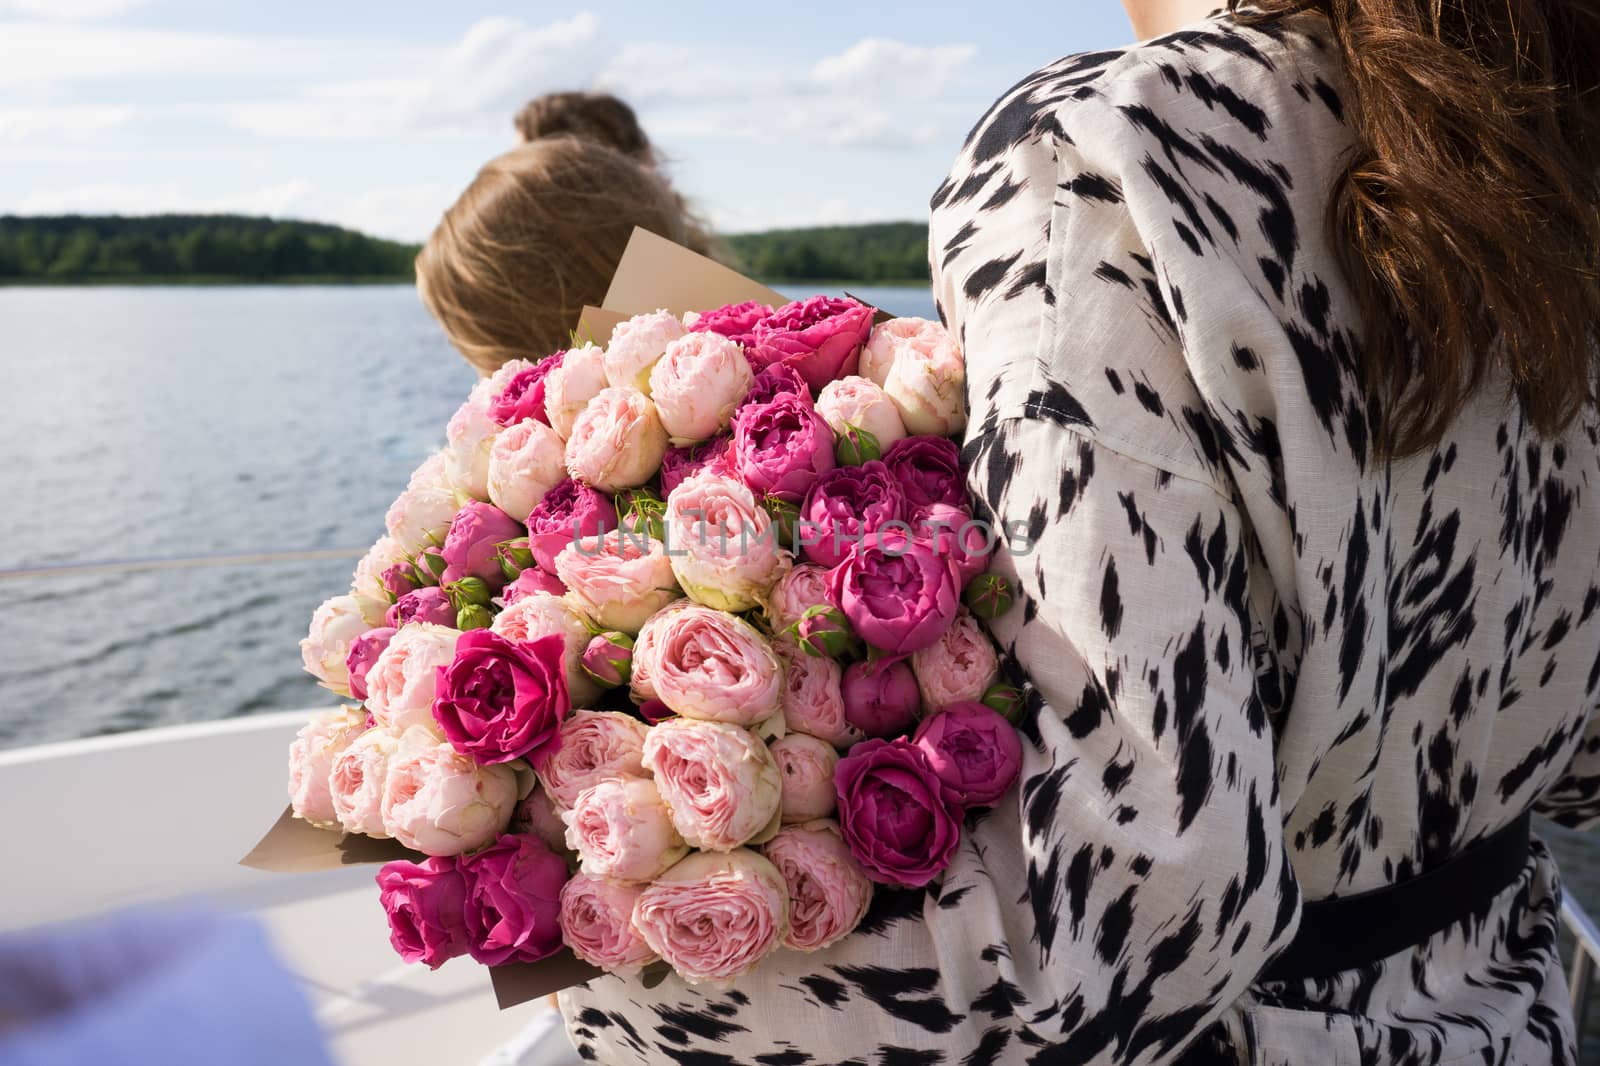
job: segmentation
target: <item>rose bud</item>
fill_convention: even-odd
[[[839,659],[852,649],[854,640],[844,616],[838,609],[828,605],[818,605],[809,609],[786,633],[802,651],[811,656]]]
[[[441,552],[447,567],[440,577],[443,584],[449,584],[467,577],[477,577],[497,590],[504,582],[498,559],[498,547],[500,543],[523,536],[524,530],[521,524],[491,504],[474,501],[467,504],[452,521]]]
[[[648,485],[620,491],[614,499],[617,511],[619,528],[632,533],[643,533],[657,540],[665,541],[667,537],[665,524],[666,502]]]
[[[832,777],[839,757],[832,745],[818,738],[794,732],[771,743],[769,749],[778,766],[782,780],[781,821],[786,824],[808,821],[833,814],[836,804]]]
[[[583,790],[606,778],[644,775],[643,748],[648,726],[627,714],[579,709],[562,723],[560,741],[530,762],[544,789],[558,806],[571,808]]]
[[[677,716],[662,700],[653,698],[645,701],[637,707],[640,715],[648,724],[655,725]]]
[[[947,504],[957,508],[965,506],[965,485],[960,463],[959,448],[953,440],[936,436],[911,436],[896,442],[886,449],[882,460],[900,486],[910,512],[914,513],[933,504]]]
[[[515,641],[532,641],[546,636],[557,635],[563,637],[564,667],[570,698],[578,706],[589,704],[599,697],[601,691],[582,670],[582,655],[590,638],[590,629],[584,618],[564,597],[543,593],[536,593],[520,598],[495,617],[492,630]]]
[[[648,394],[650,387],[650,371],[672,343],[688,331],[675,316],[664,310],[637,315],[616,325],[602,357],[610,386],[632,388]]]
[[[352,642],[346,663],[350,693],[353,698],[364,701],[367,697],[366,677],[397,631],[395,627],[380,627],[366,632]]]
[[[401,749],[402,733],[384,728],[369,728],[359,736],[334,759],[329,777],[332,806],[339,825],[346,831],[378,838],[386,837],[382,817],[387,775],[391,759]]]
[[[788,564],[769,514],[759,505],[750,490],[737,480],[705,471],[680,483],[666,503],[665,522],[671,567],[678,583],[693,600],[718,610],[737,613],[759,606]]]
[[[387,533],[406,551],[413,552],[442,539],[458,509],[458,504],[454,489],[442,479],[436,483],[422,481],[404,490],[389,507],[385,519]]]
[[[689,853],[655,782],[647,777],[614,777],[600,780],[579,793],[571,809],[563,813],[568,847],[579,854],[582,873],[627,882],[651,881]]]
[[[1019,720],[1025,705],[1023,693],[1017,687],[1004,683],[997,683],[986,690],[980,702],[997,712],[1009,722],[1016,724]]]
[[[556,560],[556,575],[567,585],[570,599],[600,626],[635,634],[651,615],[682,594],[675,580],[671,561],[662,542],[646,535],[619,530],[601,536],[584,538],[562,550]]]
[[[598,394],[581,412],[566,443],[565,458],[567,471],[570,476],[598,489],[611,492],[644,484],[654,476],[667,450],[668,438],[654,405],[645,393],[633,388],[610,387]]]
[[[289,768],[288,791],[293,815],[322,828],[337,828],[338,820],[330,790],[330,777],[335,761],[365,730],[365,715],[357,708],[347,707],[315,717],[299,730],[289,749],[288,764]]]
[[[860,465],[839,467],[820,476],[808,492],[801,508],[801,545],[807,560],[819,566],[831,568],[841,563],[855,545],[894,525],[901,525],[906,511],[906,501],[897,482],[882,462],[870,461]]]
[[[487,629],[491,627],[495,617],[492,611],[482,606],[475,604],[469,604],[456,611],[455,628],[464,633],[467,632]]]
[[[353,574],[350,593],[357,601],[362,615],[369,625],[382,625],[387,609],[397,597],[413,587],[408,578],[398,592],[392,591],[385,577],[391,570],[405,576],[409,569],[406,550],[393,538],[386,535],[375,542],[358,563]]]
[[[962,599],[975,616],[991,621],[1006,613],[1013,604],[1013,596],[1009,583],[1004,577],[994,574],[981,574],[969,584]]]
[[[457,609],[446,589],[435,586],[416,589],[400,597],[388,611],[385,620],[386,626],[394,630],[409,624],[422,623],[454,627]]]
[[[409,562],[400,562],[387,567],[380,576],[379,581],[386,599],[386,609],[402,596],[418,587],[431,583]]]
[[[810,656],[786,642],[774,646],[785,665],[785,686],[783,696],[783,717],[787,729],[819,738],[837,747],[846,747],[862,739],[862,733],[847,719],[842,687],[843,667],[835,660]]]
[[[774,313],[772,308],[756,301],[748,301],[737,304],[731,304],[706,312],[688,312],[683,319],[686,328],[696,332],[711,332],[727,337],[743,346],[749,343],[756,324]]]
[[[955,568],[926,544],[915,542],[895,528],[886,528],[872,539],[855,545],[845,559],[829,574],[830,601],[843,612],[854,632],[874,648],[893,654],[910,653],[933,644],[953,620],[961,603]]]
[[[652,628],[648,642],[642,639],[635,647],[635,670],[642,673],[641,694],[660,698],[679,715],[749,727],[781,709],[782,667],[769,642],[755,628],[739,617],[694,604],[672,612]]]
[[[646,737],[643,759],[670,811],[674,826],[691,847],[724,852],[750,841],[768,828],[780,811],[782,783],[778,767],[766,745],[744,728],[723,723],[677,718],[653,726]]]
[[[366,676],[367,707],[379,724],[402,731],[418,726],[440,736],[432,710],[439,670],[453,662],[457,642],[461,635],[457,630],[430,623],[414,623],[399,629]]]
[[[459,610],[470,605],[485,607],[492,605],[494,598],[494,592],[486,582],[477,577],[466,577],[442,587],[451,604]]]
[[[856,466],[879,459],[882,453],[882,449],[876,437],[868,431],[854,425],[846,425],[836,438],[835,457],[841,467]]]
[[[482,765],[454,750],[449,743],[432,743],[419,731],[411,731],[403,738],[400,751],[391,758],[385,786],[382,816],[385,831],[406,847],[432,855],[455,855],[481,848],[506,828],[517,801],[518,784],[515,772],[505,765]]]
[[[780,632],[797,623],[811,607],[828,604],[827,591],[827,569],[811,564],[799,564],[787,571],[772,588],[763,606],[764,614],[772,632]]]
[[[597,535],[618,528],[618,518],[612,498],[569,477],[551,489],[529,515],[527,521],[530,548],[537,566],[549,573],[555,574],[555,557],[578,538]]]
[[[531,833],[553,850],[562,853],[568,852],[565,837],[565,826],[562,816],[562,809],[556,804],[541,781],[515,808],[508,831],[514,833]]]
[[[563,947],[559,918],[561,892],[569,877],[565,860],[533,836],[502,835],[492,846],[460,858],[458,864],[468,884],[464,910],[469,955],[482,965],[495,966],[513,962],[535,962],[556,953]]]
[[[859,862],[851,854],[835,822],[822,820],[785,827],[761,849],[783,876],[788,887],[790,907],[790,930],[782,943],[792,949],[809,953],[829,946],[855,930],[865,916],[873,895],[873,886]]]
[[[531,419],[514,424],[500,433],[492,446],[486,484],[489,498],[501,511],[514,516],[527,516],[548,491],[567,476],[565,466],[565,442],[552,428],[542,422]]]
[[[904,739],[889,741],[872,739],[858,745],[838,763],[835,779],[842,833],[852,853],[875,882],[906,888],[921,888],[947,869],[960,842],[962,810],[948,799],[943,781],[933,770],[923,750]]]
[[[445,470],[450,488],[477,501],[486,501],[488,497],[487,484],[490,455],[494,440],[501,428],[488,413],[486,396],[467,400],[451,418],[446,429]]]
[[[413,567],[417,587],[429,587],[438,585],[448,565],[443,558],[441,546],[429,545],[417,553]],[[448,523],[443,533],[448,534]]]
[[[634,641],[629,635],[616,631],[610,631],[593,637],[585,649],[582,658],[582,667],[585,673],[604,689],[615,688],[627,684],[630,676]]]
[[[553,574],[536,567],[529,567],[522,572],[502,590],[498,603],[502,608],[508,608],[525,598],[537,594],[545,594],[557,597],[564,596],[567,590],[564,584]]]
[[[892,350],[887,372],[880,385],[899,411],[908,433],[949,437],[958,434],[966,425],[964,359],[953,337],[938,323],[919,319],[896,319],[877,327],[867,347]],[[883,366],[880,354],[874,353],[869,366],[875,373]]]
[[[1020,772],[1022,753],[1020,738],[1010,723],[993,709],[981,703],[969,702],[953,704],[922,722],[913,738],[913,743],[922,750],[934,772],[944,784],[949,800],[964,807],[984,807],[993,805],[1009,788]]]
[[[801,500],[819,475],[835,466],[832,431],[806,399],[790,394],[778,396],[767,404],[741,407],[734,420],[732,458],[740,479],[758,495],[771,495],[794,502]]]
[[[487,406],[489,416],[501,427],[511,427],[529,419],[548,426],[546,410],[546,393],[549,376],[562,365],[566,353],[559,351],[533,363],[523,360],[514,360],[502,365],[490,380],[495,390]]]
[[[421,962],[434,970],[450,959],[467,953],[467,936],[464,911],[467,885],[454,858],[434,857],[419,863],[400,860],[385,863],[376,876],[381,902],[389,921],[391,945],[406,963]]]
[[[317,678],[322,686],[341,695],[349,695],[348,660],[351,646],[357,638],[371,628],[363,615],[359,601],[352,595],[343,595],[326,600],[314,612],[307,636],[299,642],[304,669]]]
[[[584,406],[608,384],[604,372],[604,350],[590,343],[566,352],[559,365],[553,368],[544,380],[545,421],[564,439],[570,436],[574,422]]]
[[[860,353],[872,329],[874,310],[852,299],[817,296],[786,305],[758,323],[752,331],[752,339],[746,350],[752,366],[764,368],[778,362],[793,366],[815,394],[829,382],[856,373]]]
[[[564,672],[564,638],[553,634],[530,641],[515,641],[485,628],[462,634],[453,661],[439,673],[433,715],[453,748],[483,764],[498,764],[525,757],[534,760],[558,741],[561,723],[572,710]]]
[[[882,449],[907,435],[902,419],[894,404],[878,384],[858,375],[839,379],[826,385],[817,397],[817,408],[838,437],[844,438],[854,429],[863,440],[870,440],[879,451],[855,462],[879,457]]]
[[[632,912],[645,886],[598,878],[580,872],[569,880],[562,890],[560,902],[560,922],[563,939],[579,959],[615,974],[633,976],[658,957],[632,924]]]
[[[649,391],[672,444],[681,445],[707,440],[728,427],[733,414],[750,387],[753,375],[738,344],[716,333],[692,332],[669,343],[661,359],[650,369]]]
[[[534,566],[534,559],[528,538],[524,536],[500,543],[496,547],[496,556],[503,574],[507,581],[514,581],[526,570]]]
[[[669,449],[663,459],[659,475],[661,492],[668,496],[685,480],[703,471],[709,471],[728,477],[736,477],[729,455],[732,439],[730,433],[724,433],[706,441]]]
[[[992,643],[969,613],[961,611],[947,630],[931,645],[912,654],[911,664],[919,686],[923,711],[931,714],[953,704],[979,701],[998,676],[998,659]]]
[[[793,367],[782,363],[776,363],[756,373],[750,389],[739,409],[767,404],[780,396],[794,396],[810,404],[813,398],[812,391],[805,381]]]
[[[889,737],[904,731],[915,721],[920,705],[920,695],[913,671],[905,661],[885,659],[876,662],[866,661],[851,664],[844,672],[841,687],[845,718],[855,728],[868,737]]]
[[[633,911],[632,923],[653,952],[669,963],[681,978],[692,984],[726,984],[750,971],[778,946],[788,931],[788,885],[773,864],[753,850],[740,848],[726,854],[692,853],[643,890]]]

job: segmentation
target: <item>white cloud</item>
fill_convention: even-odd
[[[865,38],[841,53],[827,57],[816,63],[811,72],[812,82],[829,89],[878,99],[891,94],[905,98],[926,99],[939,95],[955,74],[973,58],[977,50],[973,44],[921,46],[884,38]]]
[[[15,144],[47,138],[57,142],[80,142],[127,124],[137,112],[132,106],[68,105],[64,106],[13,107],[0,106],[0,144]]]
[[[744,104],[712,105],[661,113],[648,124],[654,136],[738,139],[773,144],[801,143],[835,149],[850,148],[899,149],[923,145],[938,137],[938,126],[925,120],[898,117],[883,109],[843,97],[800,97],[781,100],[772,99]]]
[[[749,63],[735,64],[719,56],[706,55],[684,46],[635,42],[624,45],[610,58],[593,81],[594,88],[617,93],[635,104],[665,101],[748,99],[792,91],[792,82],[783,75],[779,67]]]
[[[67,21],[82,21],[115,17],[147,5],[150,0],[0,0],[0,14],[14,14]]]

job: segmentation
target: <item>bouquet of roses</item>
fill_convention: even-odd
[[[1021,743],[1008,721],[1018,694],[998,681],[996,653],[976,622],[1010,607],[1007,583],[984,572],[996,538],[969,512],[953,437],[965,424],[961,351],[937,322],[884,319],[859,301],[818,296],[775,309],[751,302],[678,317],[663,310],[619,322],[604,347],[581,343],[536,362],[514,361],[477,386],[449,423],[446,447],[422,464],[387,514],[387,532],[357,566],[351,591],[321,605],[302,644],[305,668],[355,704],[308,723],[290,748],[292,813],[317,826],[393,840],[417,855],[385,864],[377,878],[398,953],[432,967],[463,953],[488,966],[543,960],[566,947],[593,966],[629,974],[662,960],[688,982],[729,982],[780,948],[813,952],[852,932],[867,911],[874,885],[922,887],[949,865],[968,809],[994,804],[1018,774]]]

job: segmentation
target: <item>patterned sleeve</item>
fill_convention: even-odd
[[[1561,825],[1577,829],[1588,829],[1600,821],[1600,717],[1591,710],[1585,733],[1564,774],[1535,804],[1535,811]],[[1595,669],[1600,672],[1600,661]]]

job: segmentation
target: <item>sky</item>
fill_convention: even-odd
[[[969,128],[998,94],[1034,68],[1063,54],[1121,44],[1131,35],[1117,0],[937,2],[629,2],[486,4],[359,0],[286,0],[270,5],[202,0],[0,0],[0,214],[238,212],[334,222],[385,237],[421,241],[482,163],[515,144],[510,118],[526,99],[554,89],[605,88],[633,103],[680,189],[724,233],[800,225],[920,218]]]

